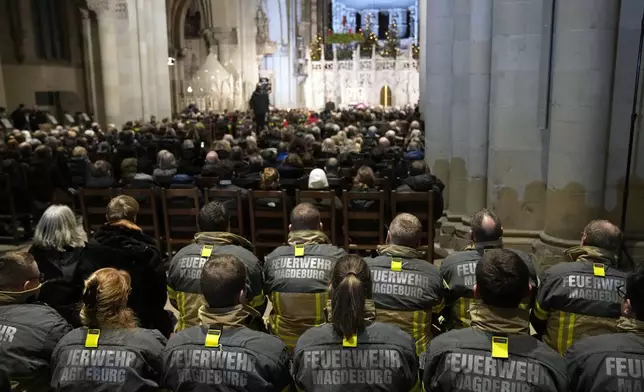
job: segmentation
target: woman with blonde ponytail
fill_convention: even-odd
[[[128,297],[131,291],[131,279],[127,272],[111,268],[104,268],[95,272],[85,281],[80,316],[83,326],[69,333],[59,342],[52,355],[52,375],[51,388],[55,391],[83,392],[90,391],[149,391],[158,389],[161,375],[161,352],[167,341],[158,331],[138,328],[134,312],[127,307]]]
[[[293,376],[298,388],[308,391],[413,391],[419,389],[418,374],[418,361],[415,351],[415,343],[409,335],[396,326],[375,322],[375,307],[372,299],[372,284],[370,271],[365,261],[357,255],[347,255],[337,261],[331,273],[329,323],[310,329],[301,336],[295,348],[293,364]],[[395,272],[396,266],[392,266]]]

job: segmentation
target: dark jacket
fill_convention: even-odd
[[[184,174],[178,174],[176,169],[163,170],[159,169],[155,169],[153,173],[153,177],[156,184],[163,187],[169,188],[173,185],[186,185],[194,183],[194,178],[188,175]]]
[[[577,340],[584,336],[596,335],[613,332],[616,320],[620,317],[622,301],[617,289],[626,283],[626,273],[616,269],[617,258],[612,252],[594,247],[582,246],[569,249],[565,252],[566,258],[575,262],[563,262],[549,268],[540,275],[541,284],[533,311],[533,324],[537,333],[544,334],[543,340],[562,355]]]
[[[80,327],[81,323],[79,314],[81,306],[81,300],[84,287],[84,280],[95,271],[95,265],[81,258],[83,248],[66,248],[64,252],[54,249],[46,249],[34,244],[29,250],[38,265],[39,270],[44,276],[45,281],[38,295],[38,300],[49,305],[53,308],[74,327]]]
[[[473,287],[476,282],[475,269],[478,262],[482,257],[486,249],[504,248],[501,241],[471,244],[462,251],[454,253],[445,258],[440,267],[440,273],[445,289],[445,305],[446,329],[461,328],[468,327],[470,323],[469,307],[474,303]],[[521,257],[530,271],[530,283],[533,287],[532,296],[536,294],[538,286],[537,273],[533,256],[519,250],[511,249]],[[533,298],[526,298],[523,307],[529,308]]]
[[[328,285],[331,271],[336,261],[346,254],[344,250],[330,244],[330,240],[324,233],[317,231],[296,231],[289,234],[289,245],[280,247],[266,256],[264,266],[264,292],[271,300],[273,304],[273,310],[269,318],[269,322],[272,333],[279,336],[289,348],[293,348],[301,334],[309,328],[325,323],[324,309],[328,298]],[[295,256],[295,244],[304,246],[303,256]]]
[[[359,392],[364,391],[390,391],[409,392],[418,382],[418,365],[413,338],[396,326],[377,322],[369,322],[367,326],[357,333],[357,347],[343,347],[343,338],[336,333],[330,323],[307,330],[298,341],[294,353],[292,374],[297,387],[309,392],[326,391],[330,392],[343,391]]]
[[[365,260],[369,266],[371,273],[373,285],[373,298],[376,308],[376,320],[396,325],[411,335],[416,344],[416,351],[419,356],[423,353],[431,337],[433,314],[440,314],[443,304],[442,282],[439,273],[438,268],[423,259],[423,255],[414,249],[396,245],[378,246],[379,256]]]
[[[263,114],[268,113],[270,103],[268,94],[256,91],[252,95],[250,101],[250,106],[255,114]]]
[[[56,391],[67,392],[77,392],[99,391],[103,392],[122,391],[134,392],[157,391],[162,373],[161,352],[167,340],[157,331],[138,328],[132,330],[126,329],[101,329],[97,348],[88,348],[85,343],[89,332],[84,326],[69,333],[57,345],[51,358],[52,368],[51,388]]]
[[[247,300],[250,307],[263,309],[266,301],[263,292],[263,280],[261,263],[253,253],[251,244],[244,238],[231,233],[205,232],[195,234],[195,242],[183,248],[173,257],[168,270],[168,292],[170,300],[179,312],[175,333],[199,324],[198,312],[200,307],[206,304],[201,294],[200,283],[201,271],[210,254],[230,254],[236,256],[244,263],[247,272],[246,287]]]
[[[94,189],[104,189],[109,188],[114,186],[115,184],[114,178],[110,176],[103,176],[99,177],[89,174],[86,180],[85,188]]]
[[[89,175],[90,167],[90,162],[87,157],[71,157],[68,161],[68,167],[70,176],[71,184],[75,187],[84,187],[86,182]]]
[[[132,291],[129,297],[128,305],[133,309],[142,328],[157,329],[165,336],[169,336],[172,331],[171,319],[169,315],[164,309],[167,299],[165,269],[162,263],[161,254],[153,238],[144,233],[133,223],[124,221],[113,224],[107,224],[100,227],[83,252],[83,258],[96,264],[97,269],[109,267],[125,270],[130,274],[132,281]]]
[[[377,211],[379,207],[377,201],[373,200],[366,200],[354,199],[349,202],[348,209],[352,211]],[[353,192],[358,192],[371,193],[380,192],[376,189],[367,189],[355,188],[350,190]]]
[[[289,355],[283,343],[275,337],[244,327],[242,322],[247,316],[241,304],[227,309],[211,309],[204,306],[199,313],[201,324],[175,334],[169,341],[163,352],[164,374],[162,383],[164,388],[177,392],[242,391],[256,392],[254,391],[280,392],[290,384],[289,366]],[[220,335],[216,345],[206,346],[206,339],[210,329],[219,331]]]
[[[566,374],[566,364],[562,357],[540,341],[529,335],[529,310],[515,309],[500,309],[478,304],[471,308],[472,327],[448,332],[433,339],[428,347],[426,359],[424,363],[423,381],[425,389],[431,392],[500,390],[518,391],[531,390],[561,392],[569,392]],[[507,355],[492,352],[492,337],[506,338]]]
[[[0,292],[0,370],[7,372],[12,381],[19,384],[15,391],[26,390],[32,392],[48,391],[50,377],[50,359],[55,346],[72,328],[54,309],[43,304],[33,304],[27,303],[37,294],[38,288],[28,292],[16,293]]]
[[[433,215],[436,222],[442,215],[444,207],[444,202],[442,194],[445,186],[440,179],[430,174],[423,174],[421,175],[408,177],[403,180],[403,184],[396,189],[396,192],[424,192],[433,191],[434,202],[433,207]],[[427,210],[426,203],[421,206],[414,206],[415,203],[411,203],[412,205],[407,208],[412,211],[421,207],[423,211]]]
[[[568,375],[570,382],[570,392],[634,391],[642,388],[642,362],[644,358],[644,322],[622,316],[617,323],[616,333],[594,336],[583,338],[567,350],[565,357],[568,367]]]

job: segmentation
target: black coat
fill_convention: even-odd
[[[172,332],[172,323],[169,315],[164,309],[167,299],[165,267],[162,263],[162,255],[153,238],[136,229],[113,225],[103,225],[95,234],[83,252],[83,258],[96,263],[98,268],[111,267],[127,271],[131,275],[132,285],[132,291],[129,297],[128,304],[136,314],[140,328],[157,329],[166,337]]]
[[[444,204],[442,193],[445,187],[441,180],[430,174],[421,174],[423,175],[412,176],[402,180],[403,184],[396,189],[397,192],[426,192],[432,190],[434,191],[434,208],[433,210],[434,220],[438,220],[442,215]],[[417,206],[410,206],[411,212]],[[418,206],[418,208],[426,209],[426,207]]]

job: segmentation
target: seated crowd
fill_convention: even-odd
[[[622,234],[612,223],[601,220],[589,222],[578,245],[565,251],[561,263],[539,272],[534,255],[504,246],[502,221],[491,211],[483,209],[471,217],[470,245],[434,265],[422,251],[423,223],[411,212],[394,215],[376,252],[357,254],[335,244],[324,231],[321,213],[326,206],[316,200],[289,201],[287,234],[284,243],[260,257],[243,233],[232,233],[231,215],[240,213],[226,200],[204,201],[196,214],[198,230],[190,241],[175,253],[162,251],[159,242],[142,229],[139,201],[130,195],[117,195],[105,204],[105,223],[88,233],[72,209],[51,199],[28,200],[32,209],[40,209],[30,251],[0,254],[0,391],[473,391],[641,391],[644,360],[644,267],[626,272],[616,256]],[[282,189],[284,179],[300,181],[304,188],[323,189],[347,170],[357,191],[375,188],[375,173],[389,172],[403,191],[442,190],[442,184],[428,172],[422,160],[422,132],[412,123],[409,131],[395,119],[384,127],[349,125],[341,131],[343,116],[372,116],[367,111],[326,114],[330,122],[319,128],[313,115],[310,125],[270,127],[256,136],[232,119],[214,132],[213,149],[198,147],[212,142],[185,134],[183,141],[168,124],[162,138],[154,141],[155,132],[141,129],[105,135],[102,159],[87,158],[99,152],[78,144],[79,136],[45,136],[63,144],[43,174],[69,199],[98,178],[112,178],[111,185],[170,188],[194,185],[202,175],[218,178],[215,187],[224,187]],[[4,169],[17,167],[16,176],[30,170],[33,163],[10,155]],[[274,208],[276,201],[268,197],[252,208]],[[356,209],[369,209],[369,200],[353,200]],[[139,152],[145,142],[162,148]],[[205,129],[197,123],[194,132]]]

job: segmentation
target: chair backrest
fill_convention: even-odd
[[[265,247],[270,247],[274,248],[282,245],[286,243],[288,238],[288,225],[289,219],[287,213],[287,200],[285,192],[279,191],[250,191],[248,196],[251,228],[251,239],[254,249]],[[258,201],[268,201],[275,204],[275,208],[270,208],[262,207],[263,202],[258,204]]]
[[[220,201],[226,205],[231,221],[230,231],[243,237],[245,233],[244,216],[244,210],[242,201],[241,190],[205,189],[204,194],[206,203],[213,201]],[[233,204],[234,203],[234,208],[229,207]]]
[[[297,205],[304,201],[309,202],[314,201],[320,211],[320,216],[325,233],[329,236],[333,244],[337,244],[336,231],[336,218],[337,220],[335,197],[335,192],[331,191],[307,190],[296,190],[296,205]],[[329,204],[327,208],[326,204],[324,209],[319,207],[320,202],[327,200]],[[327,225],[325,221],[329,222]]]
[[[343,191],[344,243],[345,249],[352,250],[376,250],[377,246],[384,243],[385,208],[386,196],[383,190],[370,192],[354,191]],[[372,201],[378,205],[374,208],[366,210],[360,210],[352,209],[351,201]]]
[[[145,188],[141,189],[131,188],[119,188],[117,191],[118,194],[126,195],[135,198],[139,204],[139,209],[137,217],[137,224],[145,233],[154,237],[157,242],[157,245],[160,247],[162,239],[161,232],[161,222],[157,200],[158,194],[154,188]]]
[[[397,214],[405,212],[411,213],[421,221],[423,228],[423,237],[420,249],[426,252],[428,261],[433,261],[434,233],[434,212],[433,214],[434,195],[433,191],[421,192],[401,192],[391,191],[391,202],[392,220]]]
[[[195,233],[199,232],[197,221],[200,203],[199,204],[200,194],[198,188],[191,188],[189,189],[161,189],[162,195],[163,214],[165,230],[165,237],[168,257],[172,256],[173,245],[186,245],[192,242]]]
[[[114,188],[97,189],[79,188],[81,212],[83,219],[83,224],[87,233],[89,234],[93,232],[106,222],[106,214],[109,201],[114,197],[115,193]]]
[[[218,184],[218,180],[219,181],[217,177],[206,177],[202,176],[198,175],[200,176],[195,176],[195,184],[198,188],[205,189],[210,188]]]

